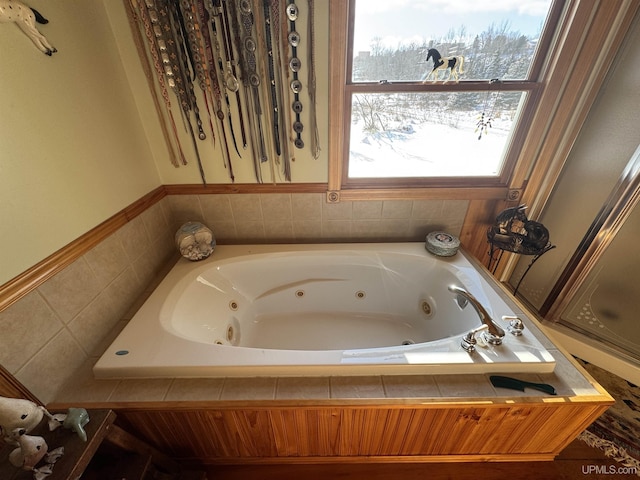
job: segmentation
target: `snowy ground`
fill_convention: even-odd
[[[431,122],[408,124],[374,134],[363,132],[361,124],[351,125],[349,177],[355,178],[405,177],[472,176],[498,176],[503,160],[503,154],[508,140],[512,122],[508,120],[502,121],[496,120],[486,134],[479,140],[479,132],[475,132],[478,118],[474,115],[467,118],[460,118],[457,127]]]

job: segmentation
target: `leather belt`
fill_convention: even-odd
[[[302,63],[298,57],[297,47],[300,46],[301,38],[296,29],[296,22],[299,12],[297,5],[292,1],[286,5],[286,14],[289,21],[289,25],[288,42],[291,47],[291,53],[292,57],[289,63],[289,67],[293,74],[293,79],[290,83],[290,87],[294,95],[294,101],[292,104],[292,108],[295,115],[295,120],[292,125],[292,127],[296,135],[294,142],[295,147],[299,149],[304,148],[304,142],[301,135],[304,127],[301,121],[301,117],[302,105],[300,101],[300,93],[303,89],[303,85],[298,76]]]

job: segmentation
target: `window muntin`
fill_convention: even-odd
[[[343,170],[343,186],[354,185],[371,178],[381,187],[387,178],[390,187],[403,180],[423,178],[427,186],[434,178],[480,184],[491,178],[504,182],[513,166],[520,146],[513,142],[519,129],[525,128],[529,116],[522,114],[532,107],[532,92],[540,86],[536,81],[536,52],[551,1],[535,2],[542,6],[532,15],[525,14],[526,2],[519,2],[509,13],[499,12],[490,17],[478,10],[490,2],[438,2],[416,1],[384,10],[381,4],[351,0],[352,21],[349,39],[345,107],[348,132],[345,138],[346,166]],[[443,56],[461,54],[465,57],[460,82],[423,81],[434,65],[425,61],[427,49],[435,47]],[[448,12],[437,8],[446,4],[458,7]],[[429,39],[423,34],[425,30],[432,32]],[[406,22],[398,21],[404,15]],[[526,25],[527,33],[520,29]]]

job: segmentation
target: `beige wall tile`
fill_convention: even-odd
[[[237,238],[242,243],[251,243],[249,242],[262,243],[265,241],[265,236],[264,225],[262,221],[237,221],[236,224]]]
[[[208,225],[220,222],[233,222],[234,219],[230,199],[230,195],[226,194],[220,194],[216,195],[202,195],[199,197],[203,212],[205,221]]]
[[[283,221],[285,220],[290,221],[292,218],[292,209],[291,194],[262,194],[260,197],[262,212],[265,223],[273,221]]]
[[[351,227],[352,223],[349,221],[333,221],[329,220],[327,221],[323,221],[322,226],[322,239],[329,241],[347,241],[351,236]]]
[[[122,246],[119,235],[114,234],[101,242],[88,252],[84,256],[88,264],[98,281],[101,288],[107,285],[117,277],[128,265],[127,256]]]
[[[234,242],[238,237],[236,229],[236,225],[234,221],[223,221],[217,220],[207,224],[212,231],[217,243],[224,243],[229,244]]]
[[[105,402],[110,396],[120,382],[118,379],[95,379],[92,370],[93,362],[85,362],[64,384],[58,391],[55,396],[55,402]]]
[[[380,225],[381,237],[381,241],[387,240],[396,241],[418,241],[422,239],[412,236],[411,223],[409,219],[392,219],[390,218],[381,220]]]
[[[350,237],[357,241],[375,241],[382,237],[382,228],[380,220],[356,220],[351,223],[351,228]]]
[[[440,218],[442,210],[443,202],[440,200],[414,200],[412,207],[411,217],[415,219],[425,219]]]
[[[0,362],[9,372],[14,373],[32,357],[63,328],[63,324],[37,291],[33,291],[7,309],[0,313]]]
[[[167,197],[171,212],[171,218],[168,220],[174,231],[178,229],[183,223],[190,221],[204,221],[204,216],[198,195],[171,195]]]
[[[292,222],[289,220],[269,220],[264,223],[265,238],[272,242],[282,242],[286,243],[291,242],[295,239]]]
[[[382,211],[383,201],[358,201],[352,203],[352,211],[353,219],[357,220],[370,219],[380,219],[382,215]]]
[[[388,200],[383,202],[382,213],[382,218],[405,219],[410,218],[412,212],[413,202],[409,200]]]
[[[142,401],[160,401],[164,399],[172,383],[172,379],[158,378],[151,379],[132,379],[122,380],[113,391],[108,400],[113,402]]]
[[[87,356],[96,355],[95,349],[100,344],[102,340],[113,328],[119,320],[115,314],[115,310],[110,297],[105,291],[97,297],[73,319],[68,324],[69,330],[84,350]]]
[[[99,293],[101,289],[100,283],[88,265],[83,256],[74,262],[64,270],[39,287],[38,290],[43,296],[59,317],[66,323],[72,319],[92,301]]]
[[[296,221],[292,222],[292,225],[295,239],[299,241],[316,241],[322,237],[322,223],[319,221],[310,220],[308,221]]]
[[[390,398],[423,397],[421,398],[440,397],[440,392],[433,376],[425,375],[408,375],[388,376],[384,375],[382,379],[386,396]]]
[[[275,399],[276,385],[276,377],[250,377],[246,378],[226,378],[220,398],[222,400],[262,400],[260,399],[270,400]]]
[[[330,378],[331,392],[331,398],[385,398],[385,394],[382,382],[381,377],[377,376],[359,376],[347,377],[338,376]]]
[[[169,222],[159,201],[158,202],[143,212],[140,216],[146,228],[148,234],[151,239],[155,239],[161,236],[166,235],[169,227]]]
[[[276,399],[330,399],[330,381],[329,377],[282,377],[277,379]]]
[[[580,371],[576,369],[568,359],[556,349],[548,350],[553,356],[556,361],[556,365],[553,373],[547,374],[540,374],[541,381],[553,385],[556,389],[558,395],[578,395],[591,394],[595,393],[594,388],[588,380]]]
[[[462,222],[467,212],[469,204],[469,200],[447,200],[443,202],[443,206],[442,211],[443,215],[449,218],[455,218]]]
[[[66,329],[62,329],[59,333],[25,364],[15,375],[22,383],[44,403],[53,400],[57,392],[82,365],[86,361],[87,357],[76,341]]]
[[[116,235],[119,237],[127,258],[129,262],[133,262],[143,254],[145,250],[143,246],[149,245],[150,241],[147,231],[141,218],[140,217],[136,217],[119,229]]]
[[[323,222],[325,221],[340,220],[351,220],[353,217],[353,202],[345,201],[346,202],[333,203],[322,203],[322,218]]]
[[[489,381],[484,376],[470,375],[436,375],[435,380],[443,397],[460,397],[467,396],[471,397],[484,396],[491,396],[495,395],[493,388]]]
[[[115,325],[98,343],[94,349],[90,354],[92,358],[96,361],[102,355],[115,339],[122,331],[126,326],[129,320],[118,320]]]
[[[143,293],[146,286],[138,278],[131,266],[127,266],[127,268],[112,282],[108,285],[105,291],[109,297],[114,309],[114,314],[117,319],[130,319],[129,313],[132,307]]]
[[[292,219],[300,221],[321,221],[322,217],[322,208],[324,201],[324,194],[292,194],[291,198],[292,206]]]
[[[239,194],[230,196],[230,201],[233,214],[236,223],[243,222],[262,222],[263,218],[259,194]]]
[[[218,400],[221,395],[225,380],[224,378],[176,378],[173,381],[165,397],[165,401],[205,401]]]

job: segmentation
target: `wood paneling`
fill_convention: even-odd
[[[411,461],[380,464],[371,462],[328,464],[268,465],[219,465],[207,467],[207,472],[211,480],[244,480],[249,479],[272,480],[324,480],[337,478],[345,480],[423,480],[427,479],[432,480],[502,480],[511,478],[521,480],[563,479],[587,478],[592,479],[621,478],[638,478],[628,470],[628,476],[620,472],[621,465],[611,458],[607,458],[604,453],[591,447],[579,440],[575,440],[552,462],[480,462],[463,464],[450,462],[424,464]],[[585,470],[589,468],[598,468],[598,472],[616,472],[616,475],[590,473],[586,478]]]
[[[552,459],[609,406],[610,398],[604,395],[585,402],[563,399],[553,403],[517,401],[494,404],[490,401],[470,404],[425,403],[412,405],[314,406],[281,406],[209,407],[185,408],[153,407],[117,408],[118,418],[126,423],[127,428],[162,451],[175,458],[209,464],[226,463],[323,462],[392,461],[467,461]]]

